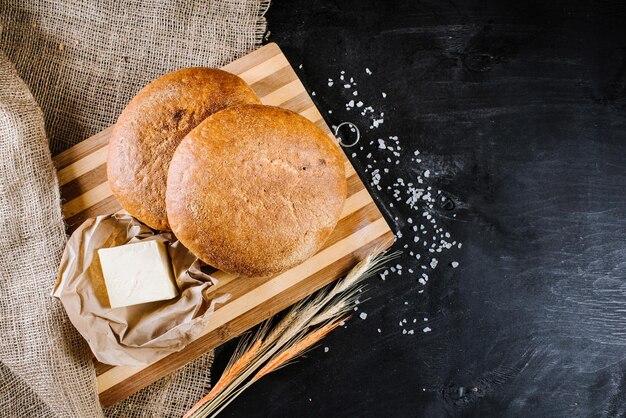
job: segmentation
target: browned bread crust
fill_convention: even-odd
[[[344,166],[339,148],[324,132],[306,118],[287,110],[269,106],[243,105],[229,108],[210,116],[184,138],[173,156],[169,169],[166,197],[167,212],[171,227],[178,239],[200,259],[224,271],[245,276],[265,276],[281,272],[302,262],[318,251],[337,224],[346,198],[347,186]]]
[[[123,208],[142,222],[154,229],[169,230],[165,204],[165,193],[167,172],[172,155],[183,137],[209,115],[230,106],[249,103],[261,103],[252,90],[241,78],[221,70],[205,68],[187,68],[164,75],[146,86],[135,96],[121,114],[113,130],[109,145],[107,165],[107,173],[111,190]]]

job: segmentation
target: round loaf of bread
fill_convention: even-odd
[[[299,264],[317,252],[338,223],[346,197],[347,185],[341,151],[329,136],[307,119],[293,112],[275,107],[256,105],[243,105],[229,108],[210,116],[184,138],[173,156],[168,173],[166,200],[169,221],[175,235],[188,249],[205,262],[223,271],[247,277],[272,275]]]
[[[134,97],[120,115],[112,133],[109,145],[107,164],[107,172],[110,188],[122,207],[133,216],[153,229],[169,230],[165,204],[166,177],[172,155],[184,136],[208,116],[229,106],[261,102],[253,91],[240,77],[221,70],[205,68],[187,68],[164,75],[146,86]]]

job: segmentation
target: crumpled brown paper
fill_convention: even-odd
[[[180,350],[201,333],[215,305],[224,301],[208,298],[205,291],[217,281],[207,273],[215,270],[198,259],[169,233],[156,234],[149,228],[127,214],[115,214],[88,219],[73,233],[68,241],[61,260],[58,279],[52,295],[60,299],[72,323],[86,340],[98,361],[112,365],[140,365],[150,363],[166,355]],[[97,252],[100,248],[112,247],[146,240],[159,240],[168,244],[168,252],[180,294],[174,299],[112,309],[109,302]]]

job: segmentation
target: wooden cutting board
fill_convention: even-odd
[[[280,275],[266,279],[240,280],[233,276],[219,271],[213,275],[219,283],[209,291],[216,296],[230,294],[227,303],[218,305],[202,335],[184,349],[145,366],[110,366],[95,362],[99,394],[102,406],[110,406],[185,365],[215,347],[235,337],[340,277],[375,246],[391,246],[394,235],[350,163],[345,157],[345,169],[348,182],[348,198],[339,223],[322,250],[306,262]],[[110,127],[55,157],[63,202],[63,211],[70,233],[87,218],[118,212],[121,208],[112,195],[107,183],[106,172],[107,145],[111,129]],[[331,136],[331,132],[286,58],[276,44],[269,44],[222,68],[238,75],[251,85],[264,104],[283,107],[298,113],[309,119]]]

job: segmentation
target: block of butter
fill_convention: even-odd
[[[173,276],[166,247],[161,241],[150,240],[109,248],[98,249],[98,252],[111,307],[115,308],[174,298],[178,293]]]

